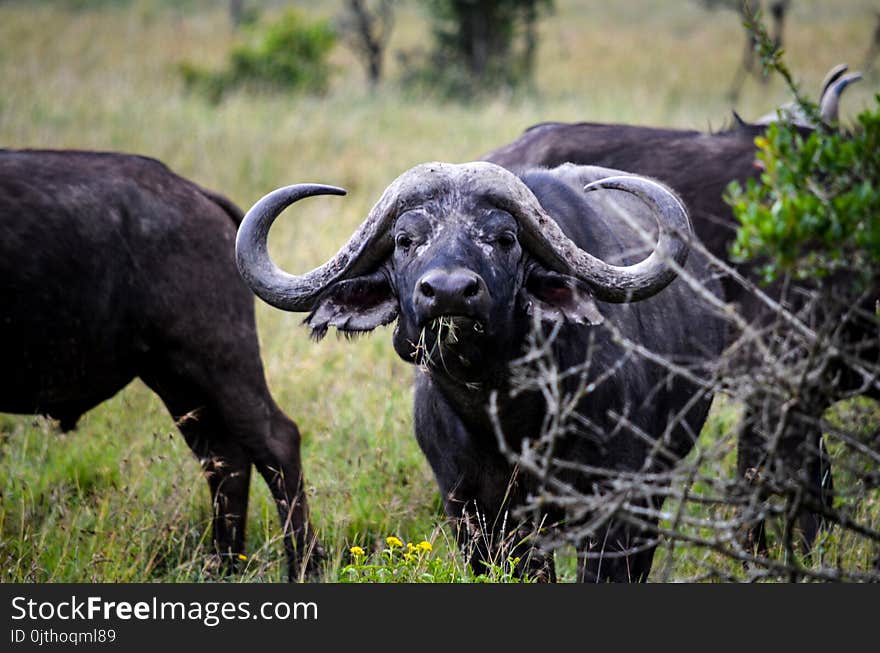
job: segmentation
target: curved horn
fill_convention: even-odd
[[[300,184],[280,188],[261,198],[246,214],[239,228],[236,240],[236,261],[241,275],[254,292],[269,304],[286,311],[305,312],[312,310],[316,301],[325,288],[332,283],[370,271],[382,261],[394,247],[388,229],[396,218],[399,206],[407,206],[420,198],[424,199],[437,191],[437,184],[443,180],[439,178],[430,178],[430,174],[447,164],[424,164],[404,173],[388,187],[364,221],[343,247],[327,262],[315,269],[302,275],[292,275],[278,268],[268,255],[267,240],[270,227],[283,210],[298,200],[311,196],[328,194],[344,195],[346,191],[338,187],[315,184]]]
[[[819,97],[820,103],[828,91],[830,86],[848,70],[848,65],[844,63],[832,67],[826,75],[822,82]]]
[[[318,268],[304,275],[298,276],[287,273],[276,266],[268,254],[267,243],[269,229],[280,213],[291,204],[304,198],[319,195],[344,195],[347,191],[337,187],[315,184],[299,184],[278,189],[262,197],[247,213],[241,223],[236,239],[236,261],[242,277],[255,293],[269,304],[285,310],[294,311],[309,310],[316,297],[327,284],[343,274],[353,261],[348,251],[358,249],[354,238],[332,259]]]
[[[854,82],[862,79],[862,74],[858,72],[854,72],[846,75],[840,76],[825,89],[820,100],[820,115],[822,120],[827,124],[837,123],[838,118],[840,97],[847,86]]]
[[[603,262],[602,267],[594,272],[598,279],[601,274],[605,274],[603,293],[607,297],[604,301],[637,301],[652,296],[664,288],[676,278],[677,272],[668,262],[673,261],[679,266],[685,265],[690,249],[687,239],[694,233],[688,213],[682,201],[669,188],[649,178],[627,175],[621,175],[594,181],[583,188],[587,193],[602,189],[617,190],[635,195],[650,207],[657,223],[659,234],[657,244],[649,257],[638,263],[627,266],[614,266]],[[598,288],[596,280],[592,284]]]
[[[676,278],[677,272],[669,264],[669,260],[683,266],[690,251],[686,239],[693,231],[686,209],[678,197],[662,184],[644,177],[622,174],[598,180],[586,185],[584,191],[589,193],[602,189],[616,190],[632,194],[647,204],[656,219],[659,230],[658,242],[651,254],[644,260],[628,266],[612,265],[584,251],[564,235],[555,222],[545,223],[529,223],[527,230],[536,242],[530,247],[552,267],[562,267],[562,271],[576,276],[589,284],[599,300],[614,303],[638,301],[649,298],[664,288]],[[560,258],[564,261],[562,266],[557,265]]]

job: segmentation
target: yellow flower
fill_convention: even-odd
[[[364,549],[359,546],[352,546],[350,549],[350,553],[355,556],[363,556],[365,553]]]
[[[412,542],[408,542],[406,545],[407,552],[411,553],[415,551],[416,547]]]
[[[247,560],[247,556],[243,554],[238,554],[237,558],[242,561],[246,561]]]
[[[413,554],[409,553],[404,553],[403,556],[404,560],[409,561],[413,560],[414,558]]]
[[[395,536],[390,536],[386,538],[386,542],[391,549],[396,548],[403,547],[403,543],[400,539]]]
[[[424,540],[418,544],[415,548],[422,552],[428,552],[432,551],[432,544],[429,542]]]

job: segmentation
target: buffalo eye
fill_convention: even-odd
[[[517,240],[515,234],[506,230],[497,236],[496,241],[499,246],[504,249],[508,249],[512,247],[516,244]]]
[[[413,242],[410,236],[402,233],[397,236],[395,240],[396,247],[401,250],[407,250],[411,247]]]

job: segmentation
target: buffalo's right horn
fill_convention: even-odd
[[[824,88],[820,101],[820,113],[822,121],[827,124],[832,124],[838,122],[839,106],[840,97],[847,86],[854,82],[862,79],[862,74],[858,72],[854,72],[846,75],[839,75],[830,83]]]
[[[260,199],[246,214],[239,228],[236,240],[236,262],[243,278],[255,293],[269,304],[288,311],[309,311],[318,293],[343,270],[350,260],[341,253],[325,264],[305,275],[292,275],[278,268],[271,259],[268,252],[268,232],[274,221],[286,207],[303,198],[324,194],[344,195],[346,191],[337,187],[315,184],[298,184],[277,189]]]

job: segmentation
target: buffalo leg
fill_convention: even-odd
[[[213,541],[216,552],[225,563],[227,570],[236,569],[238,558],[245,552],[245,535],[251,465],[250,459],[244,450],[234,442],[216,440],[216,434],[221,431],[216,417],[207,415],[208,411],[197,410],[176,418],[178,427],[202,466],[209,487],[212,504]]]
[[[748,506],[742,513],[744,525],[743,543],[748,550],[764,556],[768,554],[765,520],[751,511],[760,510],[771,494],[794,495],[802,548],[806,553],[810,551],[824,524],[822,512],[833,508],[833,480],[830,459],[822,437],[819,420],[827,405],[820,400],[804,403],[810,407],[807,411],[794,406],[785,416],[766,401],[759,405],[752,400],[747,407],[738,437],[737,473],[750,493],[746,498]],[[767,434],[779,428],[781,420],[785,420],[778,441],[774,446]]]
[[[628,524],[612,521],[594,537],[577,545],[578,562],[577,577],[578,582],[596,583],[607,582],[647,582],[657,544],[655,535]],[[654,510],[658,511],[662,505],[662,500],[654,502]]]
[[[805,442],[805,451],[798,457],[801,461],[802,481],[808,501],[816,507],[807,506],[797,517],[803,536],[806,553],[810,551],[825,523],[822,511],[833,509],[833,480],[829,455],[824,443],[821,431],[813,426],[808,432]]]
[[[202,462],[208,477],[215,509],[214,535],[218,538],[216,545],[221,552],[231,551],[236,557],[244,548],[244,528],[250,465],[254,464],[267,484],[276,504],[283,530],[283,540],[288,563],[288,578],[292,580],[317,574],[320,558],[319,549],[308,519],[308,508],[304,492],[299,448],[300,436],[296,425],[278,408],[268,391],[260,369],[253,369],[249,379],[247,366],[243,364],[235,369],[236,376],[233,380],[223,374],[224,370],[200,370],[214,387],[194,395],[191,388],[205,385],[203,379],[182,378],[177,372],[143,373],[142,378],[162,398],[193,450]]]
[[[275,502],[281,523],[284,545],[288,563],[288,579],[293,580],[317,575],[323,557],[310,523],[300,457],[300,434],[295,424],[278,408],[261,377],[246,387],[229,385],[218,388],[219,408],[228,440],[236,443],[254,465],[267,484]]]
[[[294,423],[276,409],[271,421],[271,430],[262,444],[250,449],[255,465],[267,484],[275,501],[283,531],[284,544],[288,562],[288,576],[290,581],[317,577],[324,555],[310,524],[300,457],[300,434]]]
[[[556,582],[555,567],[552,553],[543,551],[533,544],[538,530],[532,521],[514,522],[506,504],[487,505],[474,498],[466,499],[459,490],[446,496],[445,511],[456,527],[456,538],[460,549],[464,554],[475,575],[487,574],[494,567],[508,568],[516,578],[526,577],[537,582]]]
[[[234,452],[215,454],[203,465],[211,493],[213,513],[213,535],[215,546],[219,554],[230,561],[229,567],[233,569],[237,566],[237,559],[245,552],[245,539],[251,465],[246,455],[237,446]]]
[[[236,568],[239,555],[243,555],[245,550],[245,530],[251,468],[251,462],[247,453],[235,442],[226,437],[221,418],[214,409],[200,404],[197,398],[185,399],[185,395],[178,391],[178,383],[158,383],[152,378],[146,381],[158,393],[165,403],[183,437],[201,465],[208,484],[212,503],[212,524],[213,544],[216,552],[222,559],[227,570],[232,571]]]
[[[764,519],[754,516],[761,508],[760,503],[766,500],[766,494],[760,486],[760,474],[766,460],[764,440],[760,434],[757,423],[758,412],[753,406],[747,406],[737,437],[737,474],[743,490],[748,490],[748,495],[742,498],[748,502],[746,507],[740,511],[740,518],[743,523],[741,536],[742,544],[748,552],[763,556],[769,554]]]

